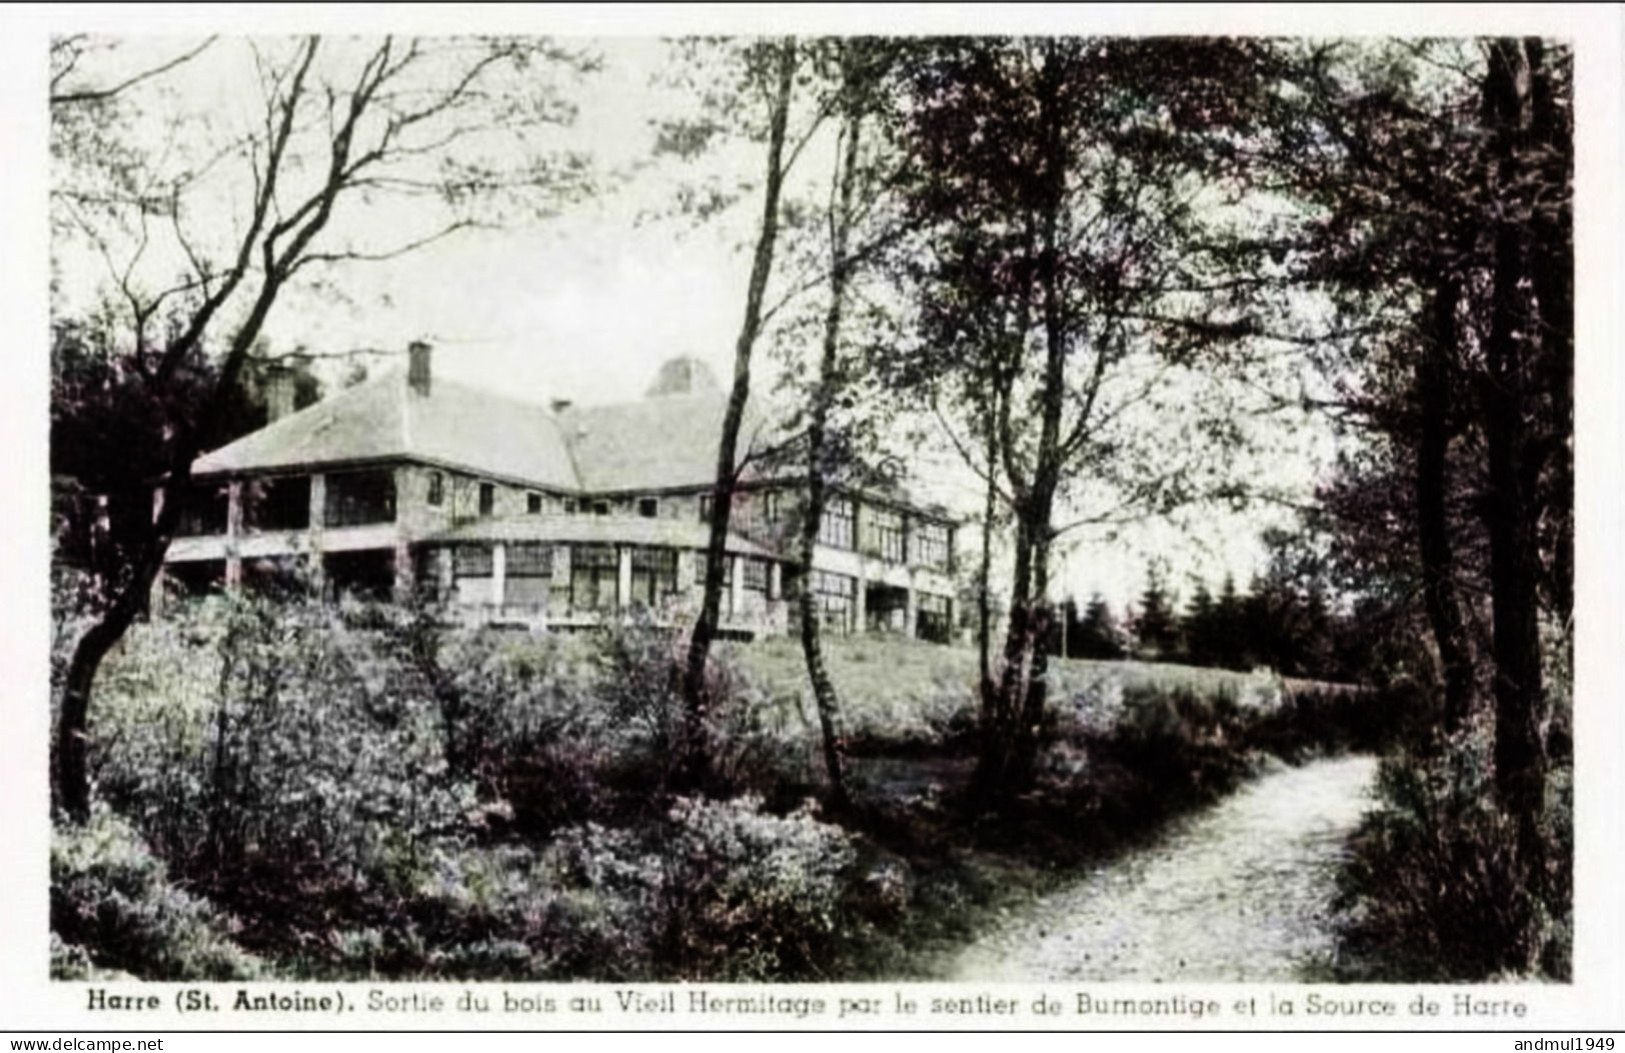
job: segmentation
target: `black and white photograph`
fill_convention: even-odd
[[[1577,556],[1577,465],[1618,433],[1576,434],[1577,365],[1618,348],[1578,348],[1576,187],[1582,21],[1502,32],[1490,18],[1416,32],[1360,10],[1313,30],[1080,20],[904,22],[681,21],[454,18],[442,7],[424,28],[397,14],[234,26],[230,14],[39,33],[43,141],[38,326],[12,326],[16,357],[40,373],[39,460],[24,506],[49,558],[18,577],[49,599],[15,685],[37,767],[8,773],[44,832],[28,884],[41,935],[26,978],[84,1019],[161,984],[194,984],[210,1027],[254,1027],[255,1013],[360,1007],[370,1024],[442,984],[451,1026],[573,1027],[566,1011],[659,1028],[691,1013],[758,1027],[1005,1027],[1295,1027],[1431,1027],[1406,1000],[1430,984],[1448,1027],[1514,1027],[1511,994],[1618,978],[1618,912],[1577,912],[1576,873],[1591,852],[1617,878],[1619,837],[1574,817],[1619,802],[1577,792],[1577,756],[1617,764],[1616,616],[1596,534]],[[1225,984],[1300,993],[1281,1019],[1248,1018]],[[872,992],[808,1009],[809,984]],[[1587,977],[1578,946],[1613,946]]]

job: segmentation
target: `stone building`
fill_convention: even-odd
[[[415,589],[435,594],[462,620],[543,628],[585,628],[641,610],[658,622],[677,623],[697,611],[701,593],[716,450],[726,397],[702,362],[681,358],[666,362],[643,399],[593,408],[560,402],[544,407],[434,377],[429,346],[413,344],[408,368],[347,389],[203,456],[193,465],[198,494],[170,548],[161,586],[165,591],[249,587],[291,579],[315,583],[329,595],[385,596]],[[836,488],[830,493],[812,566],[802,567],[796,540],[802,495],[792,467],[745,472],[731,517],[721,623],[723,635],[750,638],[789,631],[799,588],[815,590],[826,627],[833,632],[889,631],[946,641],[953,629],[954,523],[945,513],[911,503],[904,495]]]

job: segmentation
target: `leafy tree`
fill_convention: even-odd
[[[786,174],[800,152],[794,142],[786,147],[801,55],[793,37],[743,42],[684,41],[681,45],[693,52],[689,60],[721,67],[721,89],[705,93],[706,113],[696,122],[674,122],[663,130],[661,149],[692,155],[728,126],[740,127],[765,144],[761,218],[758,222],[742,320],[734,348],[734,369],[717,451],[701,609],[690,636],[682,672],[683,694],[687,710],[684,777],[695,784],[705,781],[709,767],[706,737],[711,700],[707,677],[710,652],[719,624],[727,539],[741,466],[739,445],[741,428],[750,394],[753,356],[763,328],[765,298],[773,268],[781,220],[781,202]]]
[[[898,265],[918,313],[918,342],[898,357],[896,382],[938,409],[956,411],[971,441],[955,440],[967,463],[984,473],[989,495],[1011,511],[1016,535],[1008,623],[998,684],[984,691],[978,793],[991,798],[1030,781],[1047,694],[1047,640],[1054,616],[1048,597],[1055,537],[1066,530],[1152,514],[1189,500],[1200,487],[1206,453],[1235,437],[1221,422],[1192,420],[1214,404],[1171,395],[1194,350],[1228,335],[1224,304],[1189,295],[1213,281],[1226,237],[1212,225],[1216,212],[1198,207],[1214,141],[1250,89],[1244,44],[1051,39],[940,40],[910,51],[901,80],[906,97],[903,134],[913,161],[903,194],[921,236]],[[1151,420],[1179,420],[1189,441],[1149,443]]]
[[[1572,69],[1568,48],[1531,38],[1326,44],[1279,48],[1285,84],[1258,152],[1308,208],[1304,238],[1288,251],[1298,275],[1326,292],[1343,333],[1311,350],[1330,373],[1346,378],[1326,407],[1362,428],[1374,449],[1326,502],[1353,540],[1353,555],[1414,585],[1434,644],[1448,732],[1462,730],[1493,714],[1494,796],[1516,830],[1516,868],[1538,896],[1554,870],[1543,832],[1549,751],[1545,731],[1550,713],[1542,657],[1542,623],[1562,638],[1572,617]],[[1528,926],[1503,967],[1527,970],[1540,942]]]

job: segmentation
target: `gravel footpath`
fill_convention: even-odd
[[[1213,807],[1185,818],[1155,843],[1104,866],[1071,887],[1040,900],[966,949],[953,965],[952,978],[961,981],[1291,981],[1311,978],[1334,952],[1329,906],[1343,843],[1369,805],[1376,758],[1357,756],[1319,760],[1263,775]]]

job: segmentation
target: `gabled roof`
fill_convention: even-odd
[[[402,458],[422,460],[551,488],[575,491],[580,485],[556,418],[538,406],[443,379],[434,379],[427,396],[411,390],[401,370],[345,390],[199,458],[193,471],[200,475]]]
[[[433,463],[540,487],[575,492],[604,493],[709,487],[714,479],[718,441],[727,403],[726,394],[706,384],[678,393],[650,395],[636,402],[587,407],[566,407],[557,411],[444,379],[434,378],[427,395],[412,390],[402,370],[345,390],[197,459],[194,474],[211,475],[400,459]],[[773,440],[764,416],[747,405],[739,442],[739,455]]]
[[[635,402],[566,409],[559,417],[566,442],[573,455],[583,491],[597,493],[655,490],[667,488],[709,487],[714,482],[719,441],[728,397],[718,390],[693,393],[654,396]],[[748,406],[740,430],[738,453],[741,457],[755,444],[770,441],[763,417]]]

